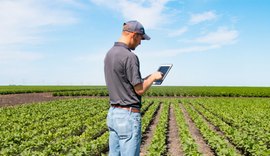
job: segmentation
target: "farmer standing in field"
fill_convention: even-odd
[[[111,107],[110,108],[107,117],[107,123],[110,135],[109,138],[109,156],[139,156],[141,140],[141,116],[140,112],[141,104],[141,96],[149,89],[153,82],[162,78],[161,72],[156,72],[148,76],[144,79],[141,78],[139,59],[131,50],[135,50],[137,46],[141,44],[141,40],[150,40],[149,36],[145,34],[144,26],[137,21],[129,21],[123,24],[123,28],[121,36],[118,42],[115,42],[114,46],[107,52],[104,62],[104,68],[106,84],[109,92],[110,102]]]

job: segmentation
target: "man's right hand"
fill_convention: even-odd
[[[165,75],[161,72],[156,72],[151,75],[155,78],[155,82],[157,80],[163,79],[161,78]]]

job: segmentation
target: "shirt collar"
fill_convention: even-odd
[[[115,42],[114,46],[121,46],[129,50],[130,52],[131,50],[130,49],[125,43],[121,42]]]

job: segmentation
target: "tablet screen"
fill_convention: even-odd
[[[165,75],[167,71],[168,71],[170,67],[168,66],[162,66],[157,70],[163,73],[163,75]]]

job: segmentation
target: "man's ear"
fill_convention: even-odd
[[[139,34],[133,33],[132,32],[132,37],[133,39],[137,39],[137,35]]]

